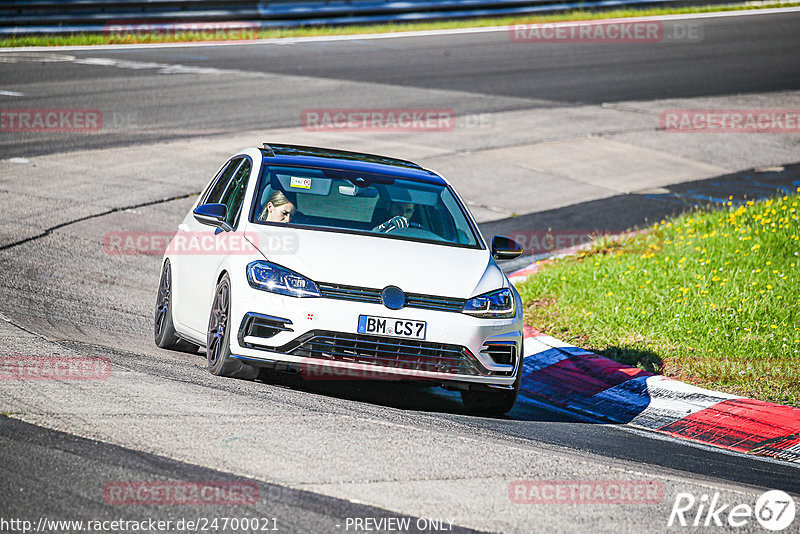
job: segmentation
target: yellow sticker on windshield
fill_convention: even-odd
[[[312,180],[309,178],[295,177],[291,177],[290,183],[290,187],[295,188],[310,189],[311,187]]]

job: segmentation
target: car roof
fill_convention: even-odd
[[[261,152],[264,158],[264,162],[269,165],[292,165],[336,169],[368,173],[382,174],[442,185],[446,185],[445,180],[437,174],[410,161],[378,155],[325,148],[274,143],[264,143]]]

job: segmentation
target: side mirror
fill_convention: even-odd
[[[226,204],[212,203],[209,204],[204,204],[199,206],[193,211],[193,215],[196,220],[201,223],[207,225],[220,228],[226,231],[230,231],[234,229],[226,222],[228,212]]]
[[[523,252],[523,247],[521,246],[515,241],[509,238],[501,236],[494,236],[492,240],[492,257],[497,260],[509,260],[519,257]]]

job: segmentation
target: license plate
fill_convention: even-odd
[[[358,333],[390,336],[424,340],[426,332],[426,322],[422,321],[409,320],[374,316],[360,315],[358,322]]]

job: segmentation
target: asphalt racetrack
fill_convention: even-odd
[[[655,532],[681,530],[667,525],[677,494],[687,493],[729,505],[752,504],[768,488],[800,496],[798,465],[734,454],[558,412],[532,403],[520,403],[504,418],[466,416],[457,395],[406,384],[313,383],[284,376],[268,383],[216,378],[206,372],[204,355],[159,350],[152,342],[152,312],[160,266],[159,255],[109,255],[103,245],[107,231],[173,232],[217,167],[235,150],[272,140],[368,151],[409,158],[444,173],[469,203],[487,236],[499,232],[533,235],[543,227],[577,233],[620,230],[654,220],[727,192],[758,197],[799,182],[800,136],[796,133],[732,134],[665,133],[658,128],[663,109],[800,109],[800,12],[673,20],[700,31],[701,39],[650,44],[512,42],[507,31],[210,46],[0,52],[0,107],[4,110],[84,109],[100,111],[103,127],[85,133],[0,131],[0,355],[109,357],[113,373],[103,381],[0,381],[0,529],[17,533],[1,520],[166,520],[259,517],[282,532],[450,531],[555,532]],[[403,108],[453,110],[461,122],[450,132],[314,132],[300,124],[304,109]],[[519,504],[508,495],[511,483],[518,481],[656,481],[664,494],[645,504]],[[234,482],[258,488],[256,502],[235,505],[120,505],[109,500],[108,488],[120,482]],[[753,517],[744,527],[720,526],[715,530],[762,531]],[[229,526],[218,532],[257,531]]]

